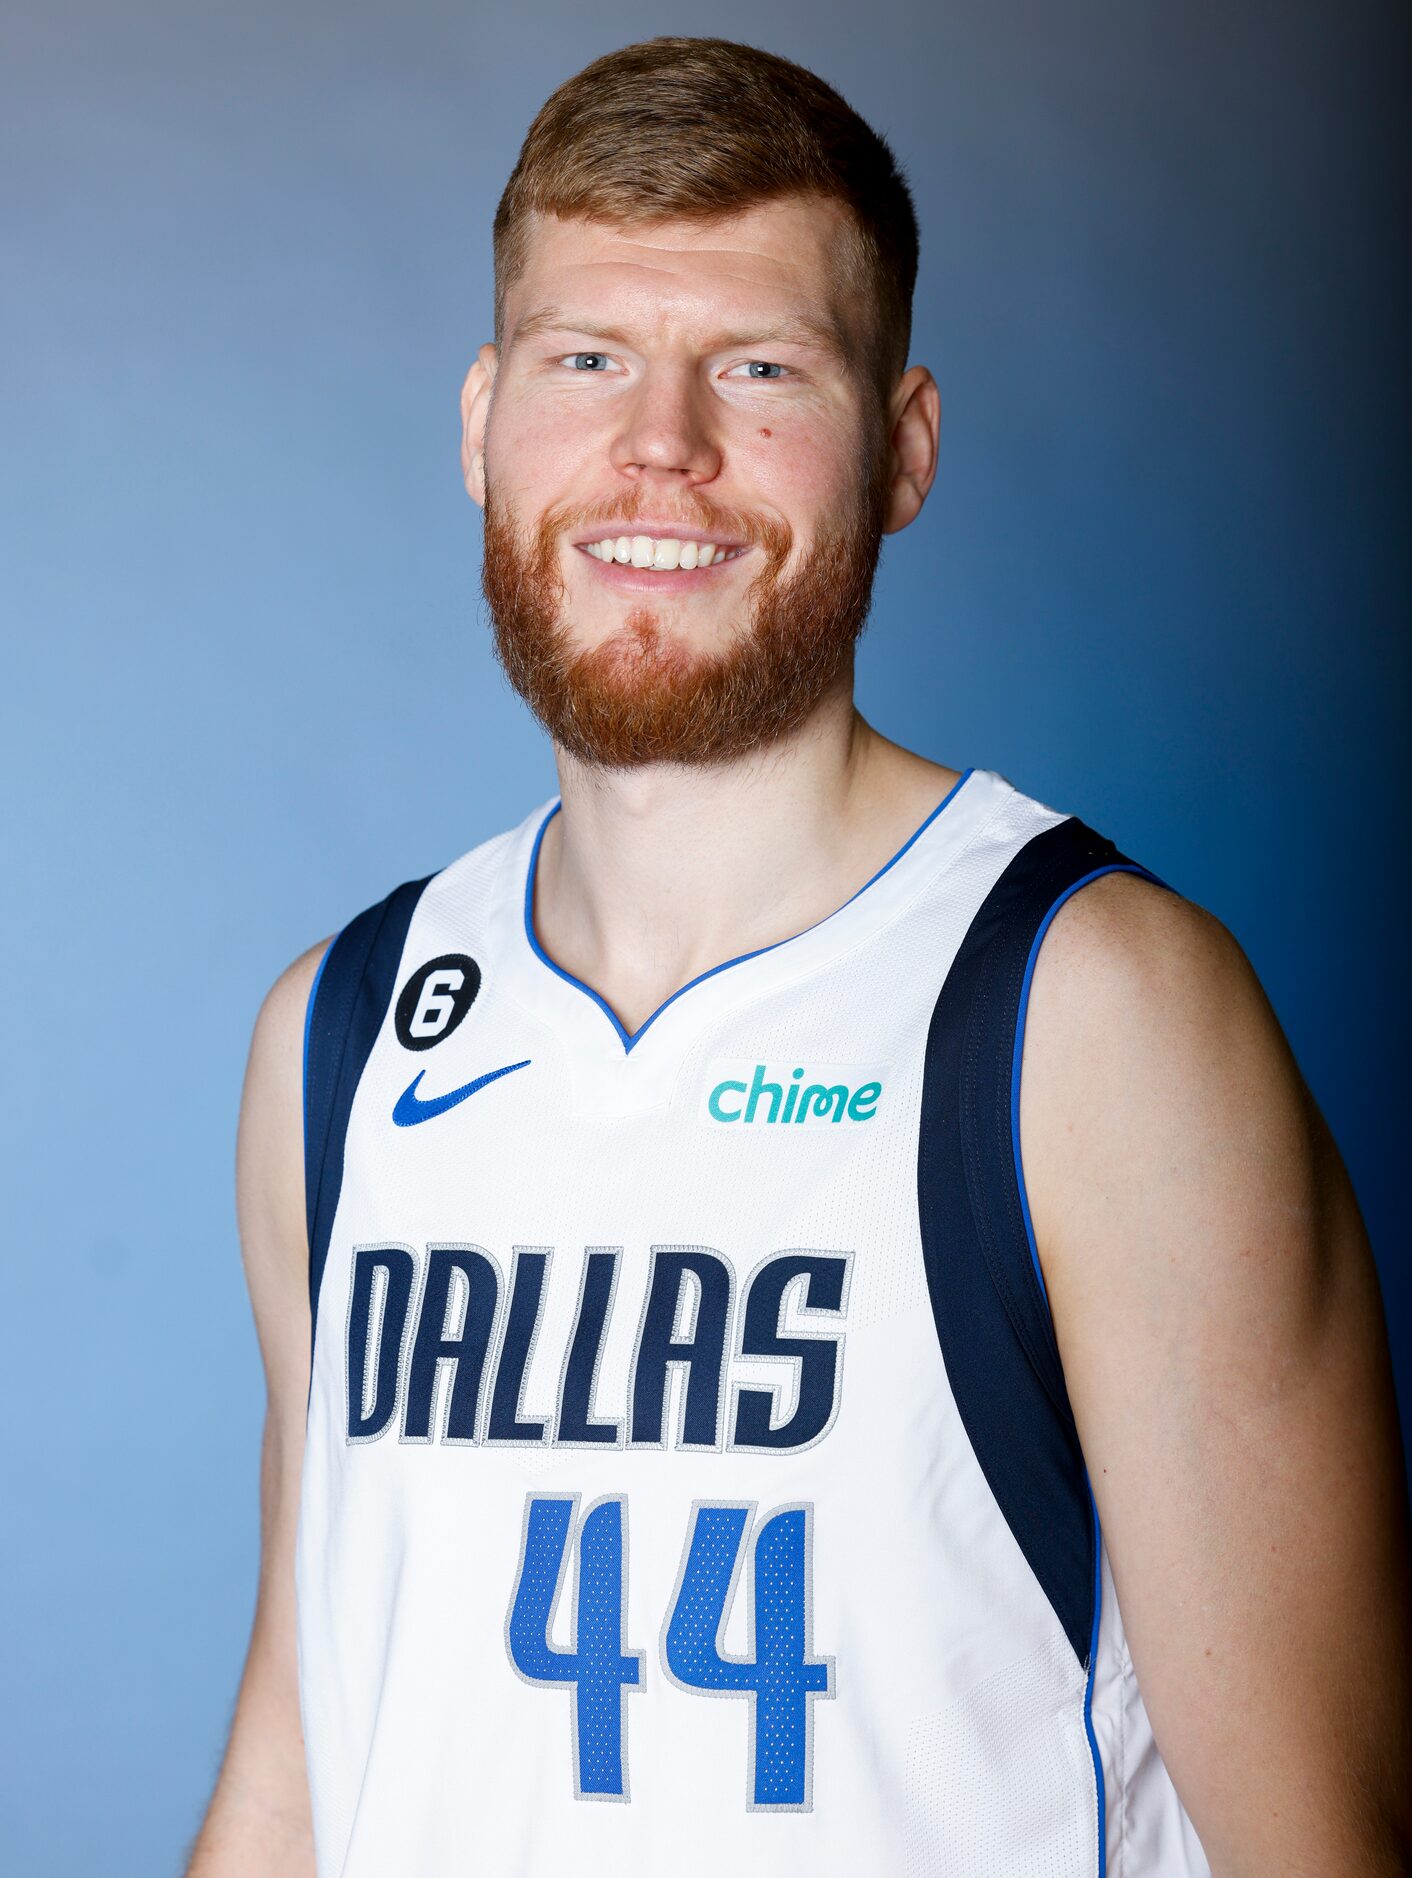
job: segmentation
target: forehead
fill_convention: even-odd
[[[823,199],[787,198],[755,206],[735,216],[706,222],[676,220],[633,225],[588,219],[534,216],[526,238],[523,268],[506,289],[505,338],[513,343],[517,321],[549,304],[591,315],[611,313],[616,321],[647,334],[711,329],[746,318],[813,317],[846,332],[857,316],[849,279],[855,229],[843,206]]]

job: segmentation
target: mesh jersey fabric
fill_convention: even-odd
[[[306,1131],[314,1343],[297,1558],[300,1686],[320,1874],[585,1873],[842,1874],[1175,1878],[1209,1869],[1154,1742],[1135,1678],[1049,1322],[1017,1153],[1018,1051],[1033,960],[1057,905],[1103,872],[1140,869],[1081,823],[974,769],[862,892],[808,931],[701,977],[630,1037],[599,999],[546,958],[533,935],[533,867],[552,806],[354,920],[329,950],[311,999],[306,1048]]]

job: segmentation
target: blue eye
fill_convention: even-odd
[[[594,352],[579,352],[569,356],[573,370],[588,372],[600,372],[606,369],[609,363],[608,356]]]
[[[747,375],[754,380],[774,379],[782,376],[784,368],[780,364],[757,360],[747,362]]]

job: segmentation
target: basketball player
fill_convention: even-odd
[[[714,39],[662,39],[599,59],[550,98],[531,130],[496,217],[497,343],[482,348],[463,389],[465,482],[485,511],[484,585],[505,670],[553,737],[560,795],[430,879],[401,887],[283,975],[257,1022],[240,1132],[240,1221],[269,1386],[260,1600],[231,1742],[192,1873],[402,1878],[552,1874],[953,1875],[1394,1874],[1407,1857],[1406,1508],[1375,1271],[1346,1174],[1250,968],[1224,928],[1087,827],[981,767],[957,771],[896,747],[857,715],[850,680],[881,537],[916,520],[936,470],[938,388],[906,355],[917,240],[908,193],[885,144],[820,80],[772,56]]]

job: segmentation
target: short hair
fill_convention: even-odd
[[[851,278],[872,302],[874,371],[888,389],[906,366],[918,256],[917,220],[907,183],[889,145],[830,86],[805,68],[761,49],[718,38],[665,36],[623,47],[594,61],[554,91],[531,123],[494,220],[495,334],[502,341],[505,293],[524,265],[531,216],[581,218],[633,226],[673,220],[715,221],[782,197],[810,196],[840,203],[850,212],[857,236]]]

